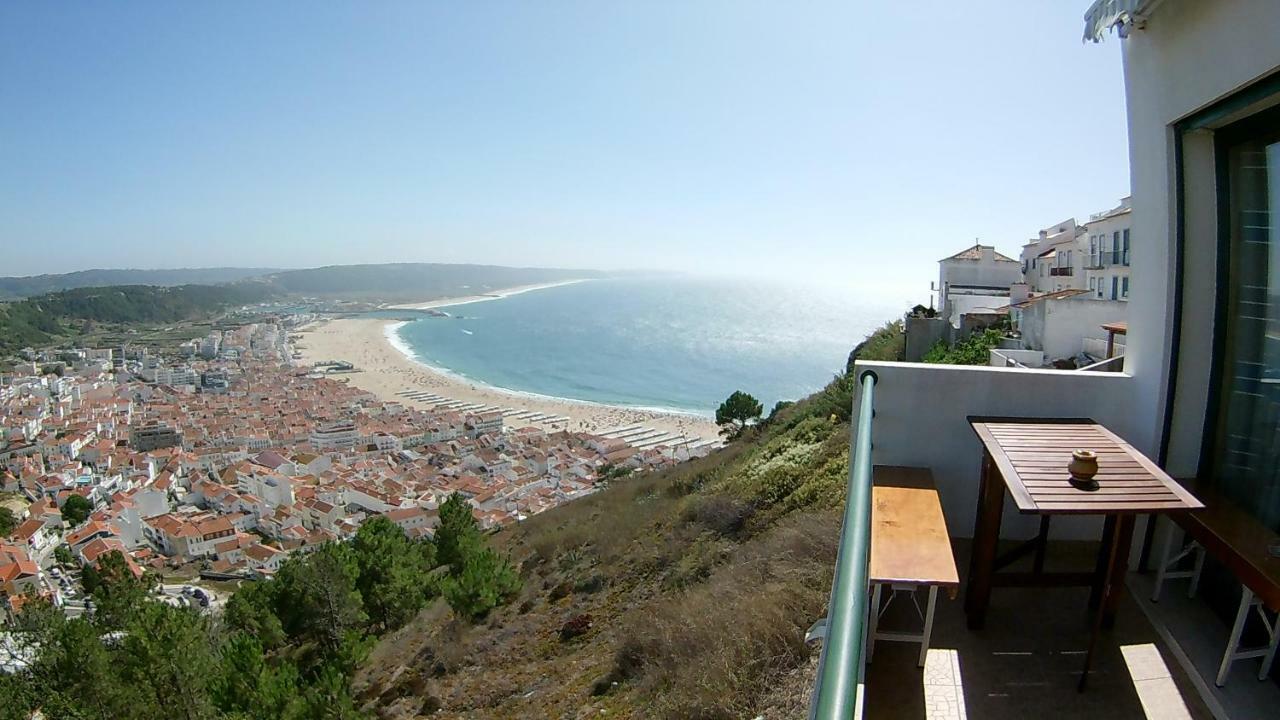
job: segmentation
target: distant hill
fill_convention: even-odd
[[[84,329],[86,323],[167,323],[201,318],[230,307],[261,302],[275,297],[278,293],[266,283],[243,282],[229,285],[186,285],[171,287],[137,285],[79,288],[51,293],[0,304],[0,354],[10,353],[27,346],[39,347],[65,339]]]
[[[392,301],[425,301],[438,298],[478,294],[511,287],[567,280],[604,277],[608,274],[601,271],[577,269],[524,268],[464,264],[399,263],[368,265],[343,265],[276,272],[265,280],[284,293],[313,296]]]
[[[213,284],[228,283],[278,272],[279,268],[223,268],[141,269],[94,269],[61,274],[49,274],[21,277],[0,277],[0,300],[22,298],[76,288],[127,285],[172,286],[192,284]]]

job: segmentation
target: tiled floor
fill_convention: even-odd
[[[1086,690],[1079,694],[1076,689],[1091,629],[1087,608],[1088,588],[998,588],[994,591],[985,629],[973,632],[966,628],[962,596],[953,601],[940,594],[930,657],[924,670],[916,667],[918,646],[893,642],[877,642],[873,663],[867,668],[865,718],[893,718],[1056,719],[1109,720],[1113,718],[1212,718],[1192,686],[1131,597],[1123,598],[1115,629],[1103,633]],[[1079,570],[1091,567],[1091,547],[1056,543],[1050,550],[1050,570]],[[882,629],[917,629],[919,620],[909,602],[891,607],[882,620]],[[963,578],[967,563],[967,544],[957,543],[957,562]]]

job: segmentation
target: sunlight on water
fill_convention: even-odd
[[[499,300],[445,308],[456,317],[422,319],[400,327],[400,339],[420,360],[482,383],[509,389],[597,402],[709,412],[735,388],[751,392],[769,408],[776,400],[801,398],[822,386],[843,367],[850,349],[874,328],[900,315],[904,308],[873,298],[856,298],[825,290],[689,278],[626,279],[594,281],[522,294]]]

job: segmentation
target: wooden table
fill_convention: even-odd
[[[1087,419],[1000,418],[970,417],[969,422],[985,447],[965,608],[970,629],[982,628],[993,586],[1091,586],[1090,607],[1096,610],[1094,627],[1079,687],[1083,690],[1100,628],[1113,625],[1132,540],[1135,516],[1141,513],[1159,514],[1200,509],[1204,506],[1148,458],[1101,425]],[[1054,515],[1104,515],[1103,539],[1093,573],[1046,573],[1043,568],[1050,519]],[[1021,513],[1041,516],[1038,537],[996,557],[1006,489]],[[1094,489],[1086,489],[1072,483],[1067,468],[1073,449],[1087,449],[1097,453],[1099,469]],[[1001,568],[1034,551],[1032,573],[997,572]]]
[[[954,600],[959,588],[959,580],[942,506],[930,471],[924,468],[876,466],[873,470],[871,543],[869,557],[869,580],[872,588],[866,657],[871,662],[877,640],[919,643],[918,666],[923,667],[929,647],[938,589],[945,589]],[[914,604],[916,589],[928,588],[926,607],[921,613],[923,625],[921,633],[887,632],[879,628],[882,592],[886,584],[892,593],[890,602],[900,594],[909,593]]]

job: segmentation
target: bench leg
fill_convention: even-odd
[[[918,667],[923,668],[925,664],[927,653],[929,649],[937,595],[937,586],[930,586],[924,621],[924,625],[918,662]],[[1275,644],[1273,641],[1272,648],[1272,655],[1274,655],[1275,649]]]
[[[1253,592],[1247,587],[1243,587],[1240,605],[1229,637],[1228,642],[1215,682],[1218,687],[1222,687],[1225,683],[1232,663],[1236,660],[1237,650],[1244,626],[1247,619],[1253,598]]]
[[[872,662],[877,634],[877,629],[879,617],[883,584],[879,583],[872,583],[872,597],[869,612],[868,622],[866,626],[866,638],[864,642],[866,663]]]
[[[1196,558],[1189,585],[1187,597],[1192,598],[1196,595],[1207,552],[1203,546],[1193,541],[1194,550],[1196,554]]]
[[[1198,589],[1198,585],[1205,560],[1206,551],[1203,546],[1193,540],[1189,541],[1175,553],[1175,536],[1177,532],[1176,523],[1167,522],[1162,539],[1162,548],[1153,590],[1151,598],[1152,602],[1159,602],[1165,580],[1190,578],[1187,595],[1188,599],[1194,597]],[[1194,568],[1190,571],[1176,571],[1170,570],[1189,555],[1195,555]]]
[[[1159,602],[1160,597],[1167,570],[1170,565],[1175,531],[1173,522],[1166,522],[1161,542],[1161,550],[1155,582],[1151,598],[1151,602]],[[1152,522],[1159,522],[1161,518],[1157,515],[1152,517]]]
[[[1266,680],[1270,673],[1272,665],[1276,657],[1278,648],[1280,648],[1280,615],[1279,613],[1274,621],[1269,621],[1264,610],[1259,605],[1259,612],[1262,616],[1263,620],[1269,635],[1269,644],[1258,676],[1259,680]]]

